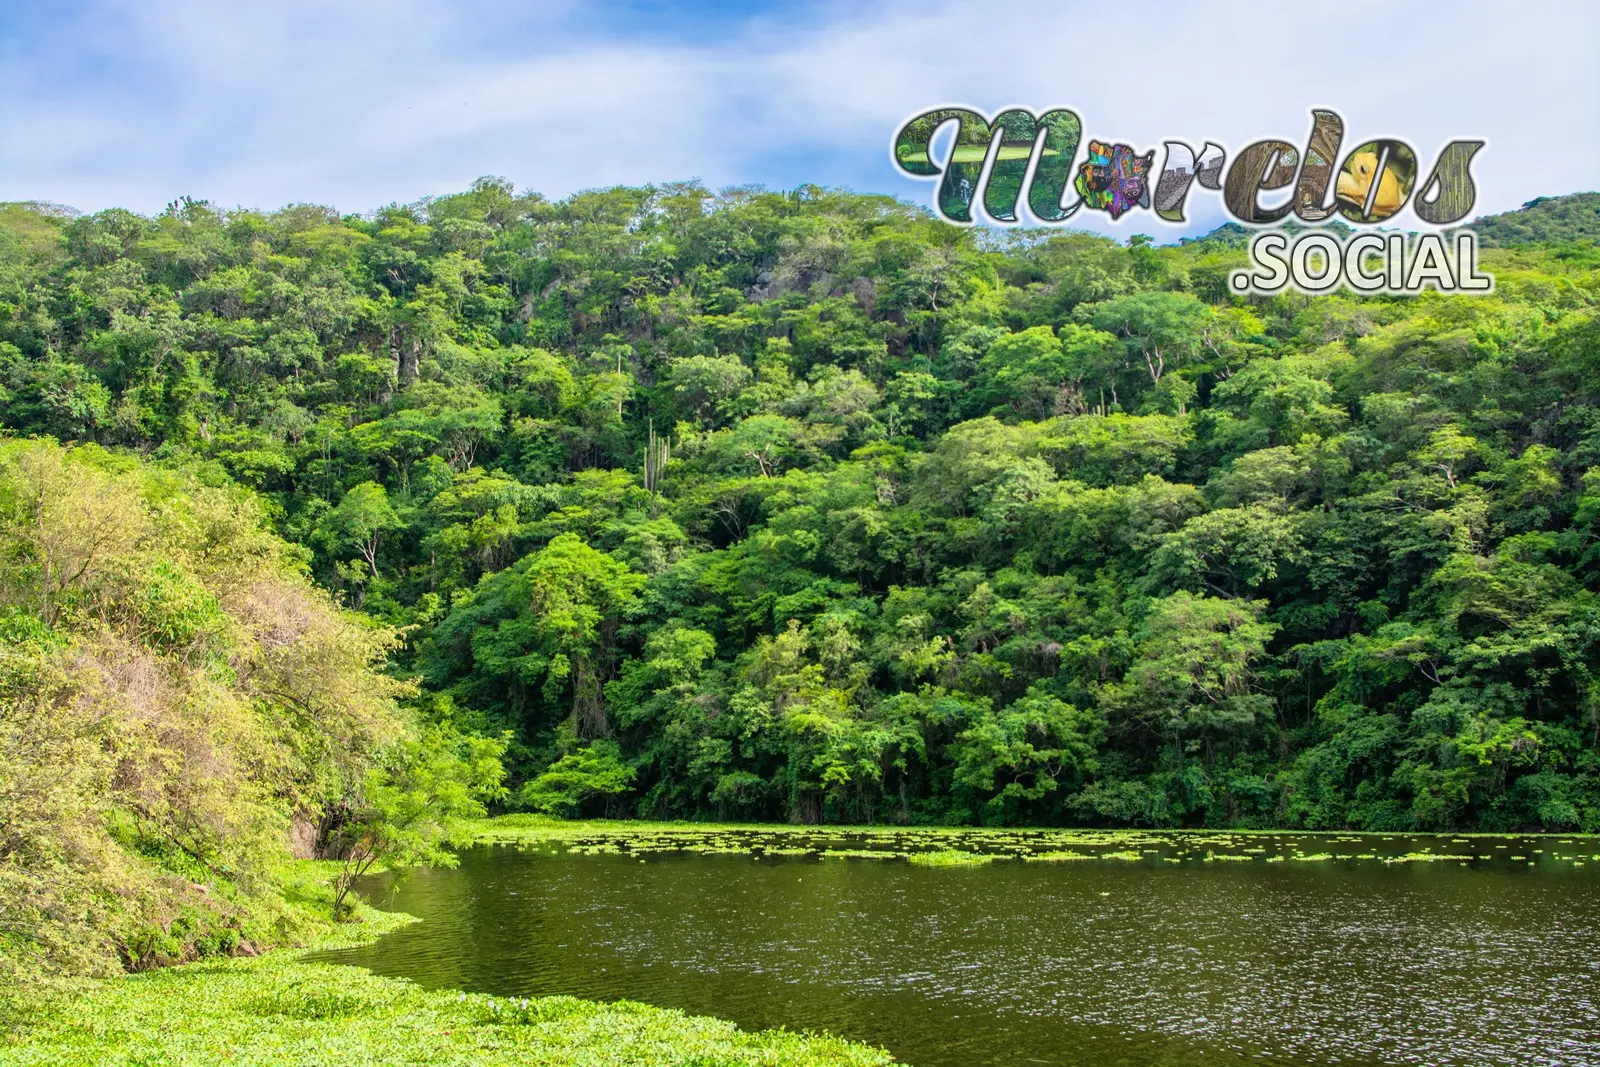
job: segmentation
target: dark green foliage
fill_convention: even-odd
[[[1001,235],[953,228],[899,201],[806,187],[786,194],[680,185],[588,192],[554,204],[486,178],[464,193],[356,217],[302,205],[265,215],[182,201],[154,220],[115,211],[68,219],[13,205],[0,214],[0,384],[7,427],[144,450],[207,479],[253,486],[281,534],[305,546],[317,577],[408,637],[393,661],[458,728],[512,736],[508,804],[559,812],[792,820],[1600,830],[1600,326],[1591,193],[1548,201],[1482,225],[1499,243],[1546,244],[1486,253],[1493,297],[1235,299],[1224,285],[1244,246],[1226,234],[1172,248],[1073,233]],[[155,574],[148,591],[173,642],[206,627],[206,605]]]

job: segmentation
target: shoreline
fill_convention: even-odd
[[[355,921],[326,927],[299,946],[270,948],[259,956],[208,959],[108,978],[67,980],[19,991],[20,1017],[0,1042],[0,1065],[211,1064],[222,1062],[281,1065],[326,1063],[597,1064],[642,1067],[690,1062],[807,1067],[894,1067],[888,1052],[827,1034],[744,1030],[726,1020],[628,1001],[605,1003],[558,995],[522,1001],[453,989],[425,990],[408,979],[380,977],[359,966],[310,960],[318,952],[367,944],[418,919],[362,900]],[[574,820],[510,814],[476,821],[471,828],[471,844],[522,847],[561,846],[579,854],[676,852],[906,861],[936,866],[967,866],[992,862],[1064,860],[1198,862],[1226,859],[1384,862],[1557,862],[1578,866],[1600,859],[1600,835],[1251,830],[1095,830],[1040,828],[914,827]],[[1251,846],[1277,837],[1352,845],[1344,855],[1300,850],[1272,855]],[[1511,840],[1541,846],[1512,856]],[[1385,842],[1397,846],[1386,856],[1377,851]],[[1215,850],[1240,845],[1235,855]]]
[[[381,911],[361,901],[358,922],[341,924],[299,947],[274,948],[256,956],[206,960],[100,979],[77,979],[22,992],[20,1023],[0,1037],[0,1065],[7,1067],[93,1067],[157,1063],[201,1067],[224,1062],[267,1065],[337,1064],[392,1065],[436,1064],[655,1067],[699,1062],[746,1067],[896,1067],[893,1058],[882,1050],[826,1034],[743,1030],[730,1021],[629,1001],[602,1003],[561,995],[520,1000],[455,990],[425,990],[410,980],[377,976],[361,966],[308,961],[315,952],[364,944],[418,920],[406,914]]]

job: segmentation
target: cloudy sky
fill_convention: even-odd
[[[181,194],[255,208],[309,200],[353,212],[458,189],[488,173],[553,196],[602,185],[697,178],[714,187],[751,182],[782,189],[806,182],[883,191],[931,204],[933,183],[909,178],[891,166],[887,145],[903,118],[936,105],[1071,107],[1083,117],[1086,135],[1154,149],[1170,137],[1236,149],[1268,135],[1303,143],[1314,105],[1344,114],[1348,145],[1377,136],[1401,137],[1417,148],[1424,168],[1453,137],[1488,138],[1475,164],[1481,213],[1510,209],[1533,197],[1600,187],[1600,5],[1584,0],[1285,3],[876,2],[662,4],[389,0],[361,3],[157,0],[51,5],[2,0],[0,22],[0,199],[46,199],[90,211],[116,205],[150,213]],[[1138,211],[1113,229],[1173,236],[1222,221],[1219,195],[1196,190],[1183,231]]]

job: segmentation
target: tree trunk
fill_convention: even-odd
[[[388,333],[388,338],[391,367],[385,383],[376,398],[379,403],[385,403],[392,397],[394,385],[399,381],[401,366],[401,348],[400,327],[396,325],[390,325]]]
[[[396,349],[398,379],[402,388],[410,385],[416,381],[419,375],[421,342],[413,337],[403,349]]]

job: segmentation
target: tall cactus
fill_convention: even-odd
[[[643,479],[646,490],[652,493],[658,492],[670,458],[670,440],[665,436],[659,436],[655,433],[652,419],[649,423],[644,459]]]

